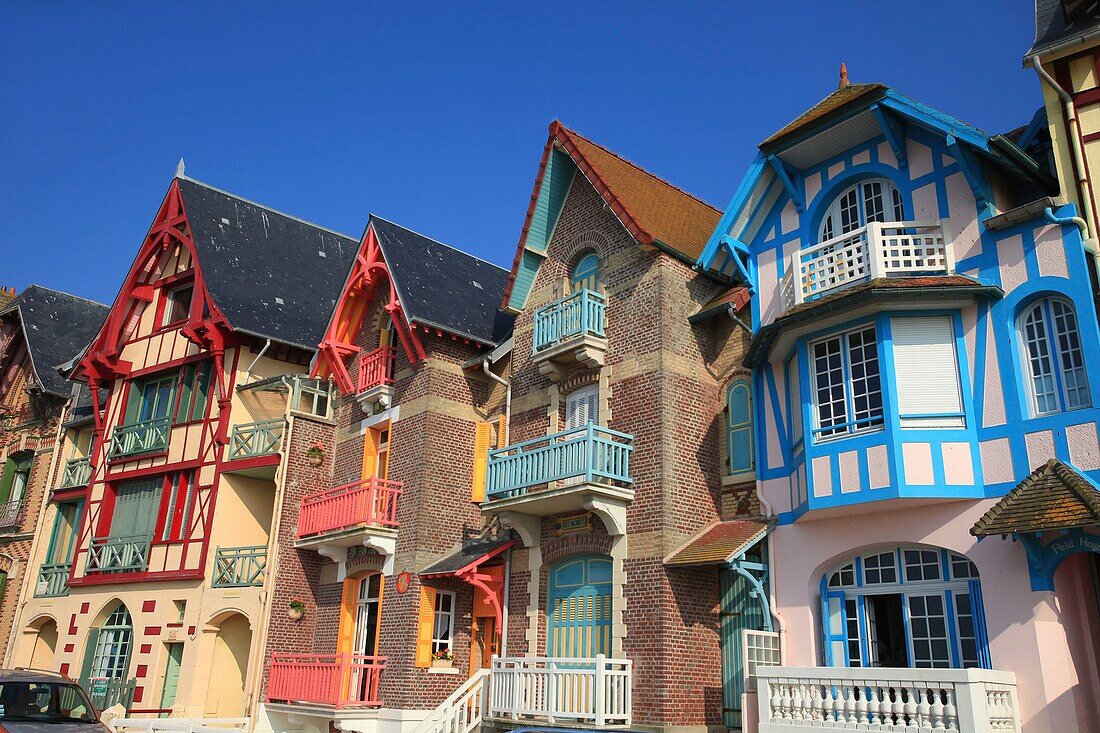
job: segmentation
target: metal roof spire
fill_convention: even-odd
[[[177,178],[181,178],[185,176],[185,162],[183,157],[181,157],[177,165],[175,175]]]

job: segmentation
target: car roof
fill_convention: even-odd
[[[12,669],[0,669],[0,683],[7,682],[18,682],[22,681],[31,682],[36,682],[73,683],[72,679],[55,671],[27,668],[14,668]]]

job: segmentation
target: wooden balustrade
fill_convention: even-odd
[[[267,420],[234,425],[232,429],[229,451],[230,460],[270,455],[276,453],[281,449],[286,421],[282,418]]]
[[[598,654],[595,658],[561,658],[539,657],[493,658],[491,665],[488,717],[554,722],[573,721],[596,725],[630,725],[632,717],[632,661],[628,659],[610,659]]]
[[[397,503],[402,490],[402,483],[378,478],[372,478],[349,484],[326,491],[303,497],[298,526],[298,538],[362,526],[397,527]]]
[[[392,346],[383,346],[362,354],[359,358],[359,366],[357,392],[362,392],[376,387],[392,384],[396,357],[396,348]]]
[[[536,353],[566,341],[586,334],[601,338],[605,338],[605,323],[606,295],[585,288],[537,309],[534,315],[534,329],[533,348]]]
[[[359,706],[376,707],[381,705],[379,693],[380,678],[385,665],[385,658],[352,654],[322,655],[303,655],[274,653],[271,660],[267,697],[267,702],[312,703],[338,708]]]
[[[170,418],[162,417],[117,427],[112,432],[110,442],[109,457],[113,459],[166,450],[168,446],[170,430]]]
[[[89,457],[69,459],[66,463],[63,472],[59,488],[68,488],[82,486],[86,485],[90,479],[91,475],[91,467]]]

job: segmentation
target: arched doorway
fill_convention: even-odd
[[[591,658],[599,654],[610,655],[612,646],[611,630],[612,562],[608,556],[587,555],[567,559],[556,564],[549,569],[547,652],[550,657]]]
[[[830,666],[875,667],[953,668],[990,667],[984,612],[977,569],[966,556],[945,549],[923,546],[902,546],[877,549],[851,558],[821,577],[821,615],[825,663]]]
[[[56,649],[58,638],[58,629],[56,621],[51,618],[46,618],[37,625],[37,632],[34,637],[31,649],[29,666],[36,669],[54,669]]]
[[[205,709],[206,717],[242,717],[245,713],[245,685],[251,641],[251,629],[248,619],[240,613],[232,613],[216,624],[218,629],[215,639]]]
[[[128,677],[133,643],[133,623],[128,609],[121,601],[108,605],[100,615],[100,621],[89,630],[80,681],[97,709],[103,709],[120,702],[128,706],[131,702],[136,682]]]

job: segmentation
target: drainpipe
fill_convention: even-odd
[[[271,345],[271,339],[268,338],[265,344],[246,370],[241,384],[248,384],[250,380],[252,370]]]
[[[1096,243],[1088,236],[1087,222],[1094,220],[1094,214],[1092,210],[1091,199],[1086,188],[1088,177],[1081,146],[1078,119],[1071,95],[1062,88],[1042,66],[1037,54],[1028,58],[1031,65],[1040,77],[1058,96],[1062,102],[1068,128],[1067,133],[1069,145],[1077,172],[1077,191],[1084,216],[1082,223],[1074,222],[1081,230],[1085,249],[1097,257]]]
[[[1049,222],[1055,224],[1075,224],[1079,229],[1083,239],[1087,238],[1087,225],[1084,219],[1078,216],[1066,217],[1060,217],[1055,215],[1051,207],[1044,207],[1044,214]]]
[[[774,591],[776,574],[776,567],[773,553],[768,551],[768,567],[769,589],[768,608],[773,620],[775,630],[778,635],[779,642],[780,664],[786,664],[786,636],[787,632],[784,619],[777,609],[776,598]],[[766,517],[775,517],[772,506],[764,497],[764,493],[758,489],[757,496]]]
[[[510,428],[510,413],[512,393],[510,379],[506,380],[492,372],[490,368],[488,355],[481,362],[484,373],[492,379],[506,388],[505,403],[505,420],[503,442],[506,446],[508,443],[508,436]]]

